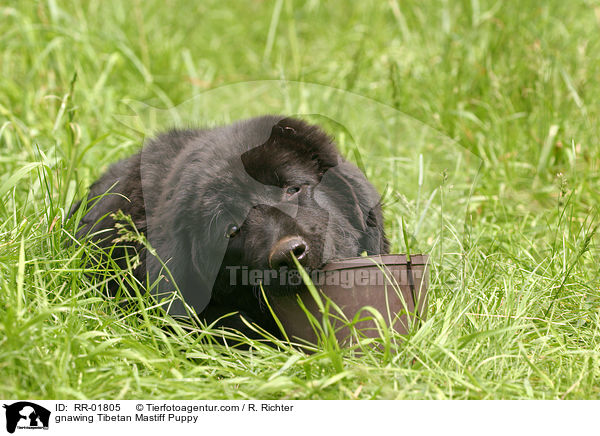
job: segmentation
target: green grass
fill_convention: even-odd
[[[0,380],[0,398],[244,398],[337,399],[368,398],[573,399],[600,398],[600,291],[598,217],[600,198],[600,81],[600,5],[599,1],[526,3],[478,1],[435,2],[355,2],[352,9],[340,2],[298,1],[237,3],[227,8],[218,2],[136,1],[126,7],[117,1],[19,2],[0,5]],[[80,255],[95,253],[90,244],[67,246],[75,224],[66,218],[70,205],[109,164],[137,150],[144,138],[131,119],[117,116],[131,113],[130,101],[161,108],[175,107],[186,123],[210,124],[251,115],[262,110],[292,113],[308,108],[337,122],[329,125],[347,157],[364,166],[367,175],[386,196],[386,221],[394,251],[404,249],[402,218],[411,237],[411,250],[431,252],[432,260],[428,321],[403,341],[397,341],[392,354],[374,348],[360,354],[327,342],[312,354],[304,354],[282,343],[279,349],[255,343],[252,352],[215,344],[213,329],[191,334],[153,308],[151,300],[140,295],[132,308],[122,310],[117,301],[101,298],[103,281],[88,278]],[[146,108],[141,113],[145,132],[160,127],[172,114]],[[278,85],[230,84],[268,79],[293,81],[270,100]],[[464,196],[480,174],[468,205]],[[312,83],[334,88],[333,97]],[[205,100],[189,98],[213,89]]]

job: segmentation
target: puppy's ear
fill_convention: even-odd
[[[192,194],[197,193],[182,184],[175,184],[163,203],[156,205],[156,210],[148,219],[148,240],[156,252],[146,256],[146,267],[151,283],[164,276],[153,290],[155,296],[163,298],[178,288],[186,303],[199,313],[209,304],[214,278],[210,274],[211,268],[206,263],[215,258],[214,252],[209,252],[209,244],[203,244],[201,229],[208,228],[198,214],[199,206]],[[187,310],[181,301],[175,300],[168,307],[170,315],[187,316]]]
[[[206,252],[203,248],[200,240],[185,233],[154,234],[153,242],[156,255],[146,255],[146,267],[151,283],[161,276],[164,277],[153,290],[154,295],[163,299],[178,288],[185,302],[199,314],[203,311],[210,301],[216,274],[211,274],[211,268],[208,264],[212,260],[209,254],[205,257]],[[169,307],[169,313],[173,315],[186,316],[187,311],[181,301],[175,300]],[[164,270],[168,267],[168,272]]]
[[[368,213],[366,222],[367,226],[367,229],[372,229],[375,233],[379,235],[377,245],[378,243],[380,251],[383,255],[389,253],[390,248],[390,244],[388,239],[385,233],[384,226],[383,214],[382,212],[381,201],[379,201],[376,206],[372,208]]]
[[[388,253],[389,249],[389,243],[385,235],[380,196],[358,168],[349,162],[344,162],[325,173],[318,188],[321,191],[327,193],[327,198],[333,199],[340,211],[360,234],[359,243],[361,251],[366,250],[368,254]]]
[[[289,147],[299,151],[305,156],[309,156],[311,160],[317,163],[320,174],[339,164],[341,159],[338,151],[332,138],[317,126],[309,124],[301,120],[293,118],[285,118],[277,123],[272,130],[270,139],[278,143]]]
[[[300,120],[290,118],[286,118],[273,125],[268,138],[265,142],[243,153],[241,158],[245,171],[253,178],[263,184],[268,185],[278,186],[281,181],[277,174],[280,167],[291,162],[306,170],[310,169],[319,179],[329,169],[336,166],[342,161],[332,139],[316,126],[308,124]]]

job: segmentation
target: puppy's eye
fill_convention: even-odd
[[[228,238],[232,238],[236,236],[239,233],[240,229],[237,225],[233,224],[230,224],[225,233],[225,237]]]
[[[291,186],[286,189],[286,194],[291,196],[297,193],[301,190],[301,187],[299,186]]]

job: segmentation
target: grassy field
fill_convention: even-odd
[[[598,214],[600,199],[600,2],[595,0],[570,2],[404,1],[343,3],[319,1],[236,2],[225,8],[222,2],[146,1],[18,1],[0,5],[0,382],[0,398],[120,398],[451,399],[600,399],[600,292]],[[200,125],[248,116],[260,111],[299,112],[303,106],[327,116],[331,98],[324,88],[349,98],[340,117],[354,133],[338,136],[343,151],[355,162],[360,150],[367,175],[387,197],[386,221],[394,251],[405,249],[399,222],[404,217],[416,248],[433,255],[428,322],[402,341],[395,337],[393,354],[371,349],[361,355],[327,342],[310,356],[284,344],[278,349],[256,343],[250,352],[213,343],[210,330],[190,335],[151,308],[151,300],[141,296],[129,313],[101,295],[102,285],[86,276],[81,256],[90,246],[70,245],[74,222],[67,220],[68,208],[109,164],[139,149],[144,135],[116,115],[128,113],[128,101],[160,108],[173,108]],[[141,117],[155,130],[167,116],[162,112],[147,108]],[[378,139],[378,108],[396,123]],[[279,89],[286,80],[291,84],[283,97],[269,100],[269,89]],[[255,94],[257,80],[280,80]],[[435,199],[422,220],[428,195]],[[463,201],[470,186],[475,186],[468,205]],[[196,95],[211,95],[207,100],[189,100]],[[417,164],[419,155],[425,160],[424,170]]]

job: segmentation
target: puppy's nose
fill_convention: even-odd
[[[291,268],[295,268],[295,264],[292,257],[291,252],[298,259],[299,263],[303,265],[307,257],[306,255],[308,251],[308,244],[301,236],[289,236],[281,239],[274,244],[269,255],[269,266],[274,269],[278,269],[284,266]]]

